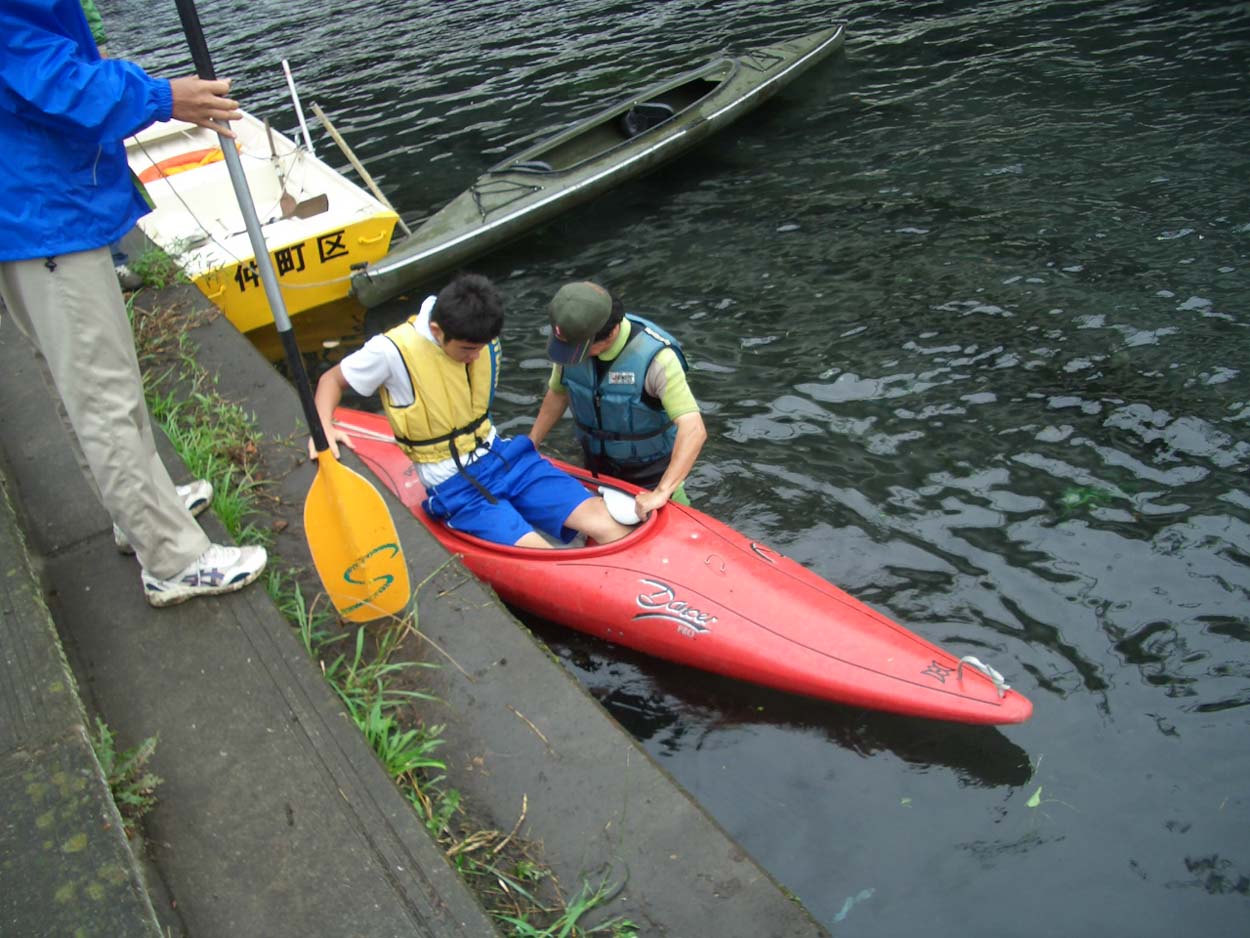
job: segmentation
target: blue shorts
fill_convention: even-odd
[[[562,524],[578,506],[593,496],[581,483],[538,454],[528,436],[523,435],[507,439],[497,439],[489,452],[466,468],[479,484],[496,498],[494,505],[461,473],[437,485],[421,505],[427,514],[456,530],[491,542],[512,545],[535,528],[567,544],[577,533]]]

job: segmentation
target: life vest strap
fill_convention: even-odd
[[[467,468],[462,462],[459,450],[454,439],[449,440],[451,453],[458,472],[468,480],[490,504],[497,504],[498,500]],[[479,448],[485,443],[474,435],[475,449]]]
[[[447,442],[452,443],[459,436],[476,431],[489,417],[489,413],[485,413],[472,422],[442,435],[422,440],[415,440],[395,434],[395,438],[402,446],[417,447]],[[482,441],[475,436],[475,441],[478,446],[482,445]]]
[[[575,421],[577,428],[589,436],[601,441],[635,441],[648,439],[662,435],[667,431],[667,427],[644,433],[628,433],[609,431]]]
[[[462,461],[460,449],[456,444],[456,439],[467,433],[474,433],[474,451],[486,445],[486,441],[479,437],[475,432],[488,418],[489,414],[484,414],[471,423],[440,436],[423,440],[414,440],[396,434],[395,438],[401,445],[413,447],[447,442],[458,473],[466,477],[471,484],[492,504],[497,504],[497,498],[477,480]]]

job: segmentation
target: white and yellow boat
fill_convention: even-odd
[[[246,114],[231,126],[289,316],[347,297],[353,265],[377,261],[387,253],[398,216],[387,205],[260,120]],[[178,262],[188,277],[242,333],[271,324],[273,320],[216,133],[178,120],[154,124],[127,141],[128,163],[145,188],[154,209],[137,223],[145,235]]]

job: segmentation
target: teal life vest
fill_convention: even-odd
[[[676,435],[676,427],[666,414],[659,399],[646,394],[644,387],[647,372],[657,354],[665,348],[673,349],[684,370],[689,368],[679,345],[671,335],[645,318],[627,313],[631,331],[625,346],[614,360],[606,363],[592,357],[563,368],[563,381],[567,387],[578,439],[582,446],[587,468],[619,477],[647,487],[659,481],[668,465]]]

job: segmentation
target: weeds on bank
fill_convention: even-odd
[[[311,605],[306,602],[301,584],[292,574],[274,570],[267,575],[267,588],[279,609],[294,626],[306,650],[395,781],[399,783],[428,826],[432,815],[449,816],[458,804],[458,795],[451,799],[426,795],[414,800],[411,791],[430,788],[442,780],[441,774],[431,779],[428,773],[445,771],[445,764],[433,754],[443,743],[441,725],[409,727],[398,719],[398,712],[415,700],[435,700],[429,693],[396,687],[398,679],[411,670],[435,667],[427,662],[394,660],[410,628],[407,618],[373,630],[360,625],[354,633],[342,631],[338,617],[320,596]],[[437,810],[428,810],[437,802]]]
[[[582,922],[588,914],[610,902],[621,889],[604,878],[596,888],[587,883],[571,901],[547,901],[540,899],[537,886],[551,879],[549,872],[525,854],[527,847],[512,834],[476,829],[464,830],[460,793],[443,785],[445,765],[434,753],[442,744],[443,726],[407,725],[399,717],[411,701],[435,699],[424,692],[401,689],[395,684],[412,669],[432,667],[429,663],[395,660],[407,635],[415,629],[414,612],[385,626],[358,627],[354,633],[336,630],[337,616],[318,599],[309,605],[296,579],[274,572],[268,579],[269,589],[280,609],[291,619],[303,643],[390,774],[430,832],[494,918],[504,926],[511,938],[581,938],[594,935],[610,938],[635,938],[638,930],[631,921],[619,917],[589,927]],[[433,577],[433,573],[414,590],[414,595]]]
[[[528,846],[515,836],[525,812],[511,833],[476,829],[466,820],[460,792],[444,785],[446,764],[437,757],[444,727],[405,720],[405,709],[415,701],[435,699],[430,694],[398,686],[415,669],[435,667],[426,662],[396,660],[405,639],[416,629],[414,600],[408,617],[385,625],[347,631],[321,593],[308,603],[296,575],[271,568],[266,581],[269,593],[336,694],[424,824],[487,909],[512,938],[637,938],[637,926],[620,916],[591,926],[583,918],[609,904],[623,885],[610,886],[606,875],[596,888],[585,882],[575,897],[565,902],[551,872],[527,855]],[[261,439],[251,414],[217,394],[214,379],[195,360],[193,345],[184,333],[185,321],[171,311],[138,311],[131,298],[129,308],[151,413],[194,475],[209,479],[214,485],[213,509],[237,541],[265,540],[263,533],[247,520],[261,494],[258,480]],[[119,806],[151,795],[158,779],[148,773],[121,787]],[[139,746],[140,766],[150,757],[154,739]],[[540,886],[556,898],[540,899]],[[414,595],[439,571],[435,570],[414,591]]]
[[[528,913],[517,915],[496,915],[499,920],[512,927],[515,938],[546,938],[550,936],[576,936],[604,935],[610,938],[634,938],[638,934],[636,925],[630,921],[618,918],[590,927],[578,927],[578,923],[584,915],[612,900],[622,887],[610,885],[606,876],[596,888],[585,882],[580,893],[562,909],[542,908],[537,898],[524,890],[514,881],[509,881],[511,888],[548,916],[556,915],[555,921],[541,928],[531,922],[532,915]]]
[[[159,392],[155,387],[164,385],[170,376],[169,372],[148,382],[148,399],[153,418],[161,425],[194,477],[208,479],[214,483],[213,510],[236,540],[255,542],[265,539],[247,519],[253,508],[260,483],[256,481],[255,470],[259,452],[250,414],[217,396],[212,388],[212,379],[205,373],[194,375],[191,396],[185,397],[177,391]]]
[[[405,670],[431,666],[423,662],[398,662],[392,660],[402,638],[400,628],[387,628],[376,638],[376,649],[365,655],[366,629],[362,626],[356,630],[354,648],[351,653],[341,653],[328,665],[321,659],[323,674],[344,704],[349,714],[379,757],[391,778],[397,781],[416,784],[415,773],[426,770],[444,770],[446,765],[433,757],[433,752],[443,744],[441,726],[405,728],[396,717],[396,712],[415,699],[434,699],[427,693],[396,688],[392,682]]]
[[[215,378],[195,360],[193,342],[173,325],[172,314],[135,312],[132,299],[129,308],[143,375],[144,391],[153,419],[164,431],[194,477],[211,480],[214,490],[212,509],[235,540],[242,543],[263,543],[268,537],[248,520],[259,494],[258,468],[260,435],[256,430],[252,414],[218,393]]]
[[[91,736],[91,743],[104,774],[114,801],[122,818],[127,837],[134,833],[134,825],[154,807],[157,801],[155,790],[162,780],[148,769],[148,764],[156,749],[157,737],[149,737],[133,749],[117,752],[115,735],[102,719],[97,717],[96,730]]]
[[[153,248],[126,262],[129,269],[143,281],[144,286],[155,288],[163,288],[181,282],[186,282],[186,276],[173,258],[160,248]]]

